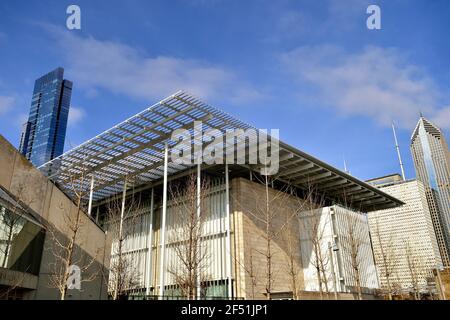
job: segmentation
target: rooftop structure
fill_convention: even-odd
[[[261,131],[248,124],[233,117],[228,114],[205,103],[186,92],[181,91],[174,94],[56,158],[38,168],[46,174],[70,195],[69,181],[72,186],[77,185],[88,194],[92,186],[92,201],[100,201],[121,192],[127,179],[127,188],[136,188],[160,182],[164,175],[164,156],[166,143],[169,149],[178,143],[170,138],[176,129],[185,129],[194,134],[195,121],[201,121],[203,130],[216,129],[222,132],[239,129]],[[301,189],[312,183],[317,191],[325,196],[330,204],[343,203],[360,211],[365,212],[398,206],[402,202],[370,185],[319,160],[279,140],[279,169],[276,178]],[[169,176],[181,174],[196,166],[169,162],[166,169]],[[248,170],[259,170],[260,166],[256,165],[240,164],[239,167]],[[211,164],[202,168],[216,169],[223,171],[223,165]],[[204,137],[201,144],[206,142]]]

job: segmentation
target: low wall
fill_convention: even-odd
[[[74,218],[77,213],[77,207],[72,200],[68,197],[13,147],[4,137],[0,135],[0,185],[25,204],[38,216],[44,226],[51,226],[60,237],[70,237],[71,232],[68,228],[68,219]],[[95,280],[83,283],[81,292],[69,292],[67,298],[80,299],[107,299],[106,286],[110,252],[110,240],[102,229],[87,214],[81,212],[81,226],[75,243],[79,254],[84,255],[83,260],[94,259],[92,266],[97,270],[87,271],[100,275]],[[54,259],[54,255],[49,248],[53,245],[51,235],[47,231],[42,258],[37,289],[29,298],[44,299],[58,299],[58,291],[48,283],[52,273],[49,267]],[[92,277],[87,275],[88,279]]]

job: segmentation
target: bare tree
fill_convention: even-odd
[[[61,202],[59,208],[63,215],[64,223],[59,229],[51,224],[46,225],[50,238],[50,246],[45,249],[50,251],[55,260],[50,265],[51,271],[49,287],[58,289],[61,300],[65,300],[69,286],[68,281],[74,270],[73,266],[76,266],[82,276],[79,283],[92,281],[99,275],[100,271],[92,272],[92,267],[99,253],[97,251],[92,257],[88,257],[86,253],[82,253],[80,249],[82,245],[79,235],[85,226],[87,217],[83,217],[86,206],[86,195],[85,188],[88,183],[84,168],[82,168],[78,174],[73,174],[68,178],[70,190],[74,203],[70,203],[66,206]],[[75,213],[72,212],[73,204],[75,207]]]
[[[371,231],[373,238],[377,243],[378,250],[374,252],[376,262],[379,266],[380,273],[386,280],[386,287],[384,288],[387,293],[388,299],[391,300],[393,299],[393,290],[392,279],[394,271],[399,262],[399,258],[398,253],[395,247],[395,241],[394,236],[392,232],[391,232],[385,236],[380,228],[378,218],[376,215],[374,218],[374,227]]]
[[[254,205],[250,207],[246,205],[246,210],[249,214],[257,223],[261,225],[263,230],[262,235],[264,243],[264,249],[254,249],[258,254],[262,255],[265,261],[264,285],[266,298],[270,301],[275,281],[274,258],[279,252],[275,249],[275,241],[280,240],[282,234],[302,209],[299,207],[288,206],[289,199],[292,195],[292,189],[284,184],[277,189],[273,187],[277,181],[276,177],[264,175],[262,176],[255,176],[256,180],[264,187],[264,195],[261,194],[260,189],[251,189],[254,193]]]
[[[392,290],[391,295],[392,293],[392,300],[395,297],[396,300],[401,299],[399,300],[404,300],[404,290],[400,279],[398,273],[396,273],[395,277],[390,278],[392,279],[391,286]]]
[[[322,218],[322,213],[321,209],[324,205],[324,200],[323,196],[319,195],[315,192],[315,188],[312,184],[308,184],[303,201],[305,210],[300,215],[301,229],[307,243],[311,243],[312,258],[309,262],[315,268],[316,272],[317,284],[321,299],[324,299],[324,291],[328,296],[329,292],[328,282],[329,284],[329,275],[327,271],[330,260],[327,248],[324,247],[326,234],[325,233],[328,222],[329,224],[328,217]]]
[[[248,249],[249,247],[248,252],[249,253],[248,258],[244,261],[242,261],[236,257],[234,257],[234,259],[250,278],[251,290],[251,299],[254,300],[256,296],[255,297],[255,292],[258,282],[258,271],[255,265],[254,257],[255,255],[255,250],[252,244],[251,238],[250,240],[249,238]]]
[[[415,250],[411,243],[411,239],[405,239],[404,242],[404,252],[411,280],[411,284],[413,296],[415,300],[420,300],[421,296],[421,281],[425,281],[424,280],[430,272],[432,270],[427,270],[425,260],[424,262],[422,258],[419,251]]]
[[[347,215],[346,213],[343,220],[345,229],[344,241],[341,241],[342,250],[345,252],[344,256],[349,255],[349,264],[351,267],[353,272],[351,274],[356,287],[359,300],[362,300],[361,272],[363,260],[364,259],[362,250],[366,240],[366,235],[362,226],[361,215],[362,214],[350,212]]]
[[[6,208],[0,209],[0,223],[1,227],[0,234],[6,238],[2,239],[3,245],[0,246],[0,252],[2,257],[1,264],[1,268],[7,268],[7,264],[14,236],[18,233],[21,226],[25,221],[25,220],[17,211],[16,207],[14,206],[12,211],[6,210]]]
[[[33,204],[34,200],[27,192],[26,188],[30,178],[30,174],[25,174],[14,189],[14,196],[6,195],[11,198],[8,205],[4,207],[0,206],[0,238],[1,236],[0,251],[1,263],[0,267],[4,268],[8,268],[10,263],[9,259],[13,248],[14,239],[21,231],[27,220],[23,215],[29,208]],[[14,295],[15,291],[23,281],[25,273],[13,272],[11,280],[11,284],[8,288],[0,290],[0,299],[8,298]],[[29,265],[26,270],[28,270]]]
[[[173,278],[176,288],[180,290],[183,297],[193,300],[202,296],[202,284],[210,278],[207,272],[209,259],[208,249],[203,239],[204,234],[204,223],[209,213],[206,201],[209,189],[209,184],[206,179],[202,179],[198,185],[196,174],[191,174],[184,183],[170,186],[169,191],[171,199],[171,213],[173,216],[173,224],[171,229],[168,233],[168,239],[169,245],[174,251],[175,257],[168,267],[168,271]]]
[[[233,254],[233,259],[244,271],[250,278],[250,289],[251,294],[250,296],[253,301],[256,296],[256,287],[258,284],[258,277],[259,279],[258,269],[255,265],[255,251],[253,241],[250,237],[246,243],[248,247],[248,250],[245,250],[246,258],[241,259],[234,255]]]
[[[292,227],[288,227],[284,234],[284,238],[286,245],[286,271],[289,276],[290,280],[290,284],[294,300],[298,300],[299,280],[299,275],[302,270],[301,269],[298,262],[300,257],[298,228],[296,233]]]
[[[246,257],[241,261],[237,257],[233,257],[250,278],[252,294],[255,298],[255,291],[258,285],[263,286],[264,293],[267,299],[271,299],[278,272],[290,272],[291,288],[293,279],[298,292],[299,260],[299,254],[295,251],[299,249],[299,242],[294,240],[298,237],[298,215],[303,208],[301,201],[296,201],[294,189],[284,183],[279,183],[276,177],[252,174],[253,181],[259,185],[248,189],[251,194],[242,201],[238,198],[233,198],[233,202],[249,217],[259,230],[258,239],[246,241]],[[264,267],[255,264],[255,256],[262,256],[264,263]],[[283,255],[279,260],[282,266],[278,270],[274,265],[278,255]],[[290,239],[285,235],[290,234]]]
[[[133,190],[131,196],[125,199],[122,197],[117,196],[108,203],[106,210],[106,229],[113,239],[109,272],[108,290],[111,294],[113,299],[117,300],[139,286],[141,276],[138,269],[137,262],[133,253],[126,250],[126,244],[135,231],[136,221],[142,213],[141,197],[135,195]]]
[[[13,202],[9,208],[4,207],[0,209],[0,235],[2,238],[3,245],[0,245],[1,263],[0,267],[6,268],[14,237],[20,230],[26,221],[22,214],[25,211],[31,206],[34,201],[35,200],[26,195],[26,186],[30,175],[25,175],[21,181],[18,184],[14,191],[15,205]]]

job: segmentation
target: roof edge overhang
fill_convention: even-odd
[[[38,168],[63,189],[67,189],[71,175],[84,166],[88,167],[88,177],[82,181],[76,181],[82,188],[89,189],[91,178],[96,179],[95,196],[94,201],[98,201],[119,193],[128,177],[134,176],[141,185],[154,183],[163,177],[164,144],[168,141],[173,130],[192,126],[196,121],[203,120],[207,127],[224,131],[228,129],[258,129],[220,110],[206,104],[197,98],[183,91],[179,91],[69,151]],[[402,205],[401,201],[358,179],[329,165],[322,161],[277,139],[280,149],[280,164],[278,176],[283,178],[288,183],[301,187],[313,180],[318,192],[323,192],[338,203],[349,200],[344,198],[350,194],[353,208],[366,212]],[[192,168],[193,166],[170,163],[168,175],[174,175]],[[288,173],[296,170],[296,180],[292,179]]]

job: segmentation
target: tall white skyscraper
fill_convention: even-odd
[[[450,266],[450,161],[450,153],[442,131],[428,120],[421,116],[411,138],[411,150],[417,177],[424,184],[427,199],[430,209],[434,227],[443,262],[446,266]]]
[[[427,277],[432,277],[432,269],[441,264],[442,262],[429,208],[423,183],[417,180],[403,180],[399,174],[378,178],[367,181],[376,186],[381,190],[406,203],[399,207],[371,212],[368,215],[369,224],[374,254],[381,286],[385,289],[391,288],[391,292],[427,292]]]

